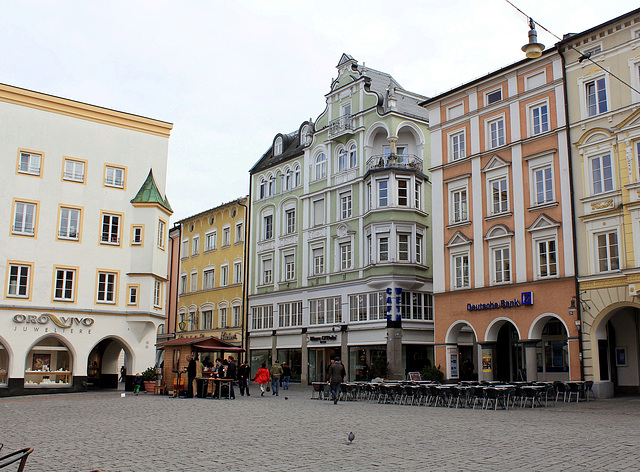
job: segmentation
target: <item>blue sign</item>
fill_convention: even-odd
[[[533,292],[522,292],[521,295],[521,304],[524,305],[533,305]]]

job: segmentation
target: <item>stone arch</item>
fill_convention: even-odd
[[[569,336],[569,328],[561,317],[554,313],[542,313],[536,317],[530,325],[528,335],[528,339],[539,340],[542,336],[542,332],[545,326],[549,320],[554,319],[560,321],[566,332]]]
[[[477,332],[475,328],[472,323],[468,321],[463,319],[459,319],[452,323],[449,327],[446,333],[445,338],[445,344],[455,344],[457,343],[460,332],[463,328],[468,327],[471,329],[476,340],[478,340]]]
[[[518,326],[513,320],[507,317],[498,317],[491,321],[491,322],[487,327],[484,338],[485,342],[497,342],[498,333],[501,327],[506,323],[512,324],[514,328],[517,332],[520,339],[522,339],[522,335]]]

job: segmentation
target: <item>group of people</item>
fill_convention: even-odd
[[[279,388],[282,384],[283,390],[288,390],[291,374],[291,368],[284,361],[281,366],[277,359],[269,370],[266,367],[266,363],[262,363],[253,379],[260,386],[261,396],[264,396],[265,390],[269,392],[269,382],[271,382],[272,395],[279,396]]]
[[[227,383],[229,390],[228,397],[235,400],[234,381],[237,381],[241,396],[250,396],[251,369],[248,363],[242,363],[237,367],[234,357],[230,355],[227,359],[217,358],[215,364],[211,363],[209,357],[205,357],[201,362],[198,356],[187,356],[188,364],[186,368],[187,376],[187,387],[186,398],[206,397],[208,383],[203,377],[205,373],[217,379],[230,379]],[[262,397],[269,389],[268,385],[271,380],[272,394],[278,396],[280,384],[285,390],[289,389],[291,369],[285,361],[281,364],[277,359],[268,371],[264,362],[252,379],[260,386]],[[221,382],[215,382],[215,389],[212,393],[214,397],[220,397]],[[196,390],[194,396],[194,380],[196,384]]]

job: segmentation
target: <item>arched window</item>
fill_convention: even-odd
[[[357,163],[357,148],[355,144],[352,144],[349,149],[349,167],[351,168],[356,167]]]
[[[301,184],[301,170],[299,166],[296,166],[294,170],[294,187],[299,187]]]
[[[326,157],[324,153],[320,153],[316,158],[315,166],[316,170],[316,175],[315,173],[316,180],[326,178],[327,165],[326,164]]]
[[[267,197],[271,197],[275,195],[276,188],[275,190],[276,184],[275,178],[274,176],[270,176],[268,180],[267,193]]]
[[[338,151],[338,171],[341,172],[347,169],[348,162],[348,157],[346,149],[342,148]]]
[[[283,178],[283,191],[290,191],[292,187],[292,174],[291,170],[288,168],[284,171]]]
[[[283,150],[283,142],[282,137],[278,137],[275,142],[274,147],[274,156],[277,156],[282,154]]]
[[[266,192],[267,188],[265,180],[263,176],[260,180],[259,189],[259,195],[260,199],[264,199],[266,196]]]

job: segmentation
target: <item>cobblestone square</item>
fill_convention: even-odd
[[[254,394],[234,400],[182,399],[146,394],[135,396],[114,391],[38,396],[28,396],[0,399],[0,416],[4,425],[0,437],[4,454],[28,445],[35,448],[25,467],[28,472],[61,471],[210,471],[214,470],[323,471],[338,470],[361,471],[377,470],[562,471],[634,471],[640,469],[640,437],[637,433],[640,415],[640,396],[566,404],[561,402],[546,408],[489,411],[401,405],[385,405],[361,401],[333,403],[311,399],[311,387],[292,386],[290,390],[280,390],[280,396]],[[353,444],[348,444],[346,437],[351,430],[356,435]]]

